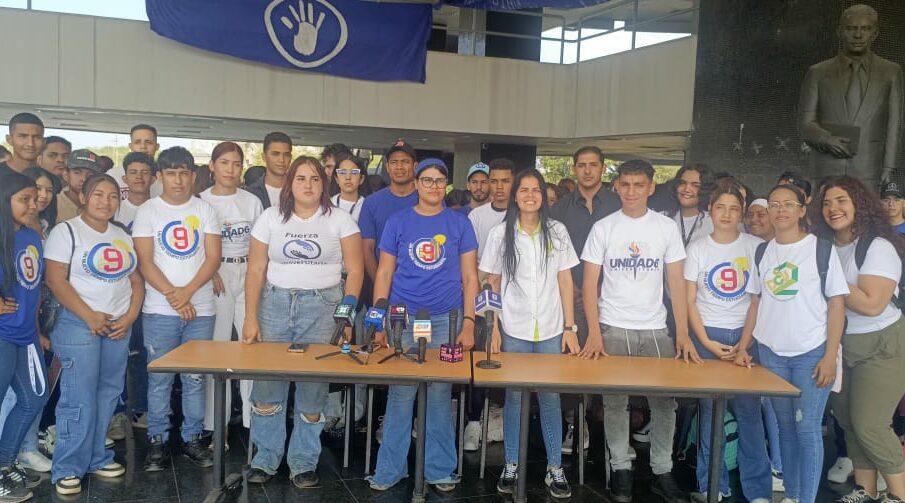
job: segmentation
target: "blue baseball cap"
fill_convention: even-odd
[[[442,171],[445,176],[448,176],[448,169],[445,163],[441,159],[435,158],[428,158],[419,162],[416,167],[415,172],[416,177],[420,176],[421,172],[431,167],[434,167]]]
[[[488,165],[482,162],[477,162],[470,167],[467,173],[466,179],[470,180],[471,176],[476,173],[483,173],[489,177],[490,169]]]

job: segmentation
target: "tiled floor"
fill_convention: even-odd
[[[73,497],[63,497],[56,494],[47,480],[36,489],[34,502],[153,503],[188,503],[201,502],[211,487],[211,469],[198,469],[176,454],[171,469],[155,473],[146,473],[141,470],[147,444],[143,430],[135,430],[133,435],[116,445],[117,460],[127,465],[127,474],[121,479],[110,481],[88,476],[83,482],[83,493]],[[410,502],[413,484],[410,478],[385,493],[371,491],[363,478],[363,434],[355,438],[351,468],[342,469],[342,440],[326,438],[318,471],[321,481],[319,488],[300,490],[290,484],[285,466],[271,482],[263,486],[246,484],[239,493],[227,497],[224,501],[247,503],[270,502],[354,503],[359,502]],[[464,482],[453,492],[444,495],[431,489],[427,501],[486,502],[503,502],[511,499],[497,494],[495,488],[503,460],[502,443],[495,443],[488,450],[488,468],[484,479],[479,478],[480,453],[466,453]],[[601,461],[592,450],[587,468],[585,486],[578,486],[577,461],[568,456],[563,459],[573,490],[571,501],[575,503],[608,501],[603,483]],[[555,501],[543,490],[544,458],[542,447],[533,447],[530,453],[529,480],[529,502]],[[230,432],[231,451],[227,455],[227,472],[241,472],[246,460],[247,433],[241,427],[233,427]],[[660,499],[649,492],[650,474],[645,468],[647,453],[643,445],[638,445],[639,460],[635,483],[635,502],[661,503]],[[818,502],[829,503],[851,487],[828,484],[824,479]],[[676,466],[676,475],[682,485],[689,490],[694,469],[680,463]],[[827,442],[829,464],[833,459],[831,442]],[[723,501],[727,503],[744,502],[740,496]],[[778,493],[773,495],[775,503],[781,499]]]

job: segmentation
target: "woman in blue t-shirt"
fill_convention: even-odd
[[[390,305],[405,305],[410,319],[421,309],[427,310],[431,317],[432,337],[428,347],[438,347],[449,335],[449,311],[465,312],[457,340],[467,350],[473,346],[474,318],[474,305],[472,301],[478,292],[477,265],[477,239],[468,219],[460,213],[444,206],[445,189],[448,182],[448,169],[440,159],[426,159],[417,165],[415,172],[418,201],[416,206],[396,212],[388,219],[379,244],[380,255],[373,296],[377,299],[389,299]],[[425,480],[443,492],[453,491],[459,481],[455,473],[457,462],[454,427],[450,412],[451,384],[434,383],[428,386],[426,410]],[[411,438],[412,408],[416,393],[416,386],[390,385],[384,421],[383,441],[378,454],[376,471],[369,479],[371,489],[385,491],[407,476],[407,459]],[[410,322],[403,336],[403,344],[414,345]],[[376,342],[386,344],[386,333],[381,333]]]
[[[0,271],[0,396],[4,396],[10,386],[16,394],[17,402],[9,415],[0,439],[0,493],[11,501],[24,501],[31,497],[30,488],[41,482],[32,478],[14,464],[24,438],[36,416],[40,414],[47,399],[46,372],[38,340],[37,313],[40,302],[40,286],[43,273],[43,256],[41,239],[38,233],[29,227],[37,218],[37,189],[33,180],[17,172],[0,177],[0,245],[4,251]]]

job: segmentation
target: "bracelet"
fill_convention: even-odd
[[[476,321],[474,317],[469,316],[465,316],[464,315],[463,320],[470,320],[474,323],[476,323]]]

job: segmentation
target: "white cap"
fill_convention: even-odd
[[[749,208],[756,205],[763,206],[764,208],[768,208],[769,206],[768,202],[766,199],[762,198],[758,198],[751,202],[749,206]]]

